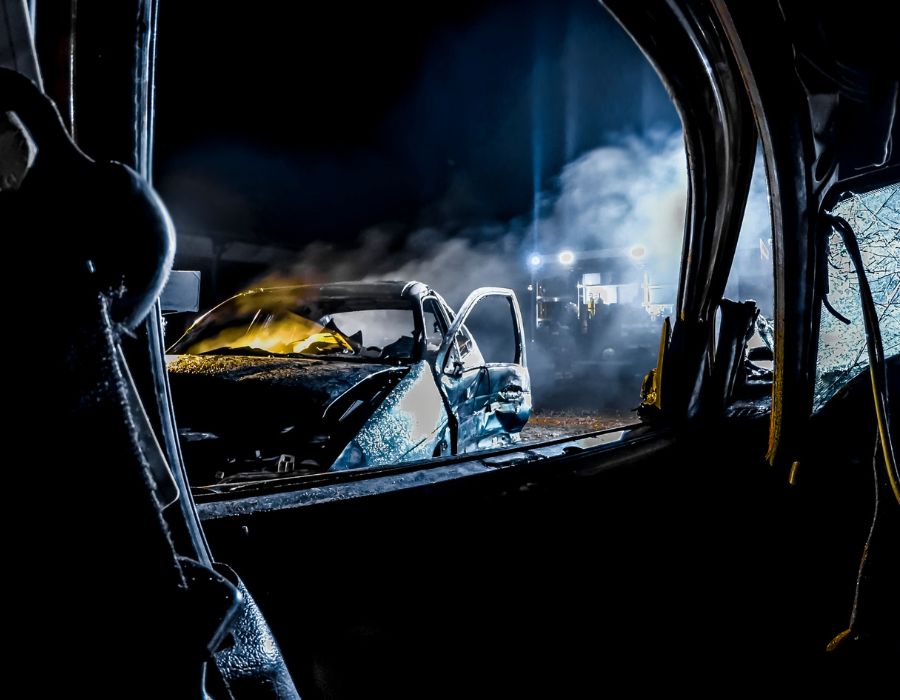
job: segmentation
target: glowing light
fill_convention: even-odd
[[[558,260],[560,264],[565,265],[572,265],[575,261],[575,254],[570,250],[562,250],[558,255]]]
[[[640,260],[644,258],[647,252],[645,246],[640,244],[638,244],[631,247],[629,251],[629,254],[633,260]]]
[[[528,263],[530,267],[535,268],[540,266],[542,262],[542,256],[536,253],[529,256]]]

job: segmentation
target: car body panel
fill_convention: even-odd
[[[455,416],[457,425],[456,452],[467,452],[517,441],[518,435],[531,414],[531,393],[530,378],[526,367],[521,315],[514,292],[510,289],[486,287],[474,290],[465,301],[450,327],[436,358],[436,368],[440,373],[442,386],[452,406],[456,407]],[[466,321],[480,302],[489,297],[499,297],[507,300],[509,305],[515,351],[513,363],[486,363],[465,326]],[[461,336],[465,343],[473,342],[473,348],[465,351],[456,336]]]

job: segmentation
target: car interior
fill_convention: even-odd
[[[48,470],[10,469],[9,545],[10,643],[19,658],[3,685],[35,693],[214,698],[324,698],[576,697],[646,692],[833,692],[847,682],[860,694],[893,686],[900,652],[900,484],[894,447],[900,342],[897,249],[900,244],[900,85],[892,26],[878,3],[809,5],[786,0],[608,0],[590,4],[638,46],[678,112],[686,157],[685,204],[671,313],[655,315],[652,349],[594,343],[607,367],[643,352],[651,357],[621,422],[600,428],[585,408],[582,432],[493,440],[490,450],[456,451],[442,441],[423,458],[368,466],[352,384],[330,415],[308,411],[297,425],[353,423],[340,469],[268,459],[276,478],[238,477],[221,486],[193,482],[166,364],[166,325],[159,300],[180,247],[193,245],[154,188],[154,124],[166,102],[159,37],[168,0],[0,1],[0,225],[16,248],[12,290],[29,290],[31,308],[55,310],[52,340],[28,343],[12,435],[38,435],[63,449],[38,452]],[[484,381],[514,404],[530,389],[477,339],[495,322],[466,318],[452,339],[438,298],[427,298],[424,330],[435,379],[474,402]],[[541,303],[565,320],[544,329],[587,327],[583,302],[571,314],[526,270],[527,293],[495,288],[516,339],[507,352],[531,373],[565,385],[576,403],[606,385],[602,375],[579,381],[575,359],[548,376],[534,334]],[[413,331],[334,310],[316,319],[323,335],[294,353],[350,348],[365,358],[409,364],[418,339]],[[727,297],[749,195],[759,185],[772,238],[750,243],[773,287],[770,318],[763,299]],[[204,4],[212,24],[224,13],[266,14],[254,7]],[[396,366],[374,380],[379,401],[401,381]],[[253,424],[267,407],[263,399],[233,414],[234,423]],[[216,36],[217,52],[253,52],[234,37]],[[504,418],[495,401],[469,419]],[[236,79],[218,109],[243,99]],[[360,19],[397,11],[359,6]],[[577,289],[610,287],[581,275]],[[644,305],[656,311],[648,274]],[[465,372],[481,372],[479,381],[464,385]]]

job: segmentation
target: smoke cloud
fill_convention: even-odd
[[[526,261],[537,251],[551,264],[558,251],[569,249],[579,252],[629,248],[640,244],[647,252],[642,264],[655,284],[676,284],[680,266],[687,192],[686,157],[681,133],[659,131],[644,135],[623,135],[610,145],[592,150],[564,167],[552,191],[540,193],[535,209],[541,215],[476,226],[447,225],[413,230],[384,226],[363,231],[351,249],[339,248],[324,241],[311,244],[292,260],[260,284],[365,280],[420,280],[438,291],[456,309],[476,286],[504,286],[516,290],[524,307],[531,272]],[[637,405],[640,376],[652,366],[659,337],[654,330],[628,353],[640,365],[638,377],[633,367],[620,377],[591,375],[587,381],[600,382],[596,388],[573,393],[567,383],[557,381],[573,359],[588,351],[571,349],[584,342],[561,336],[549,344],[528,344],[535,405],[546,408],[632,408]],[[771,297],[771,263],[760,264],[759,240],[770,240],[769,210],[762,162],[758,156],[735,266],[728,288],[732,297],[761,298],[764,314]],[[482,347],[500,343],[489,320],[482,335],[473,327]],[[557,350],[567,345],[569,354]],[[583,380],[573,380],[584,389]],[[600,353],[602,346],[588,352]]]
[[[566,166],[557,179],[554,191],[540,193],[538,220],[523,219],[475,226],[426,227],[410,232],[384,226],[364,231],[349,250],[323,242],[310,243],[294,260],[267,275],[266,284],[274,279],[313,282],[394,279],[423,281],[442,293],[451,305],[458,305],[473,288],[486,285],[522,288],[528,283],[527,257],[534,250],[549,256],[566,247],[578,251],[644,245],[648,251],[648,261],[665,281],[674,282],[678,272],[687,186],[684,147],[680,132],[655,132],[646,136],[624,135],[615,144],[594,149]]]

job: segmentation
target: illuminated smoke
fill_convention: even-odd
[[[653,133],[645,137],[628,136],[611,145],[592,150],[565,167],[558,178],[556,191],[544,194],[538,226],[540,251],[551,254],[566,247],[578,251],[643,244],[651,253],[648,257],[671,282],[678,273],[686,194],[686,170],[683,143],[680,133]],[[473,287],[488,285],[521,288],[528,282],[527,258],[532,245],[527,232],[534,231],[533,222],[525,219],[476,227],[427,227],[408,233],[380,226],[363,232],[352,247],[344,250],[325,242],[310,243],[292,263],[276,270],[264,280],[319,282],[367,279],[418,279],[436,288],[453,304],[458,304]]]
[[[423,281],[441,293],[456,308],[472,289],[481,286],[503,286],[515,289],[525,312],[529,295],[526,289],[531,277],[527,259],[535,252],[534,234],[536,230],[538,250],[549,260],[562,250],[628,249],[638,244],[647,251],[642,263],[655,283],[676,285],[683,241],[687,186],[686,158],[681,132],[655,132],[644,136],[624,135],[613,144],[594,149],[568,164],[556,180],[556,188],[540,196],[538,221],[530,217],[475,227],[428,227],[409,232],[380,226],[362,233],[352,248],[343,250],[324,242],[311,243],[295,260],[262,283],[313,282],[390,279]],[[771,303],[771,288],[757,284],[771,284],[771,268],[760,264],[759,240],[768,241],[770,227],[764,173],[758,159],[729,293],[738,297],[740,272],[758,283],[747,286],[766,312]],[[554,373],[560,361],[553,347],[528,344],[536,407],[569,407],[576,397],[558,392]],[[606,407],[631,408],[638,404],[639,379],[629,376],[615,386],[607,383],[595,394]],[[652,367],[658,341],[654,338],[644,350],[646,371]]]

